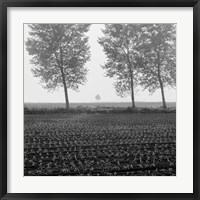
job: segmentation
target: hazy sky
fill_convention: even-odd
[[[103,51],[103,48],[98,44],[97,39],[103,35],[101,30],[105,26],[102,24],[92,24],[87,34],[89,37],[89,41],[91,56],[90,60],[85,65],[89,70],[87,77],[87,84],[79,86],[79,92],[68,89],[69,99],[70,102],[96,102],[95,97],[98,93],[101,97],[100,102],[130,102],[132,97],[128,96],[126,98],[122,98],[117,95],[113,86],[114,80],[105,76],[105,71],[101,67],[106,61],[106,57]],[[30,63],[31,56],[29,56],[25,48],[24,49],[24,102],[63,102],[65,101],[63,88],[59,88],[59,89],[53,92],[47,92],[47,90],[43,89],[38,78],[33,77],[31,70],[32,66]],[[156,91],[153,95],[149,95],[148,91],[143,91],[139,88],[138,88],[135,95],[135,100],[138,101],[155,102],[162,101],[161,96],[160,90]],[[165,92],[166,102],[176,102],[176,90],[166,88]],[[28,24],[24,24],[24,39],[26,42],[28,35]]]

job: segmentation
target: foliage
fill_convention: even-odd
[[[146,24],[148,25],[143,25],[141,35],[142,42],[140,48],[140,58],[139,56],[137,62],[140,67],[141,76],[140,77],[140,84],[145,88],[143,89],[148,89],[150,93],[153,93],[162,86],[163,88],[168,87],[175,87],[176,85],[176,28],[176,24]]]
[[[78,90],[79,85],[86,83],[86,78],[87,70],[84,66],[90,57],[88,42],[88,37],[85,36],[85,34],[89,29],[90,25],[86,24],[32,24],[28,26],[30,30],[29,34],[30,36],[26,42],[26,48],[29,53],[32,56],[31,63],[35,66],[31,69],[35,77],[39,77],[44,88],[50,90],[54,90],[58,87],[62,87],[66,83],[66,87],[74,90]]]
[[[99,43],[103,46],[103,49],[106,54],[107,58],[107,62],[103,67],[106,71],[106,76],[110,77],[115,79],[115,83],[114,85],[116,89],[118,95],[123,97],[131,93],[131,83],[136,87],[138,83],[137,70],[137,62],[136,58],[137,58],[139,53],[137,48],[139,44],[138,41],[140,29],[140,25],[136,24],[105,24],[105,30],[103,30],[104,36],[99,39]]]

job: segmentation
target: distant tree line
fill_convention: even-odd
[[[118,95],[122,97],[131,94],[132,108],[135,108],[135,87],[142,86],[143,90],[148,89],[150,93],[154,93],[158,89],[160,89],[163,103],[163,108],[167,108],[165,99],[164,88],[176,86],[176,24],[106,24],[103,31],[104,35],[98,41],[102,46],[107,58],[104,66],[102,66],[106,73],[107,77],[115,78],[114,86]],[[60,86],[64,88],[66,104],[66,109],[69,109],[68,89],[78,90],[79,85],[86,83],[87,70],[85,67],[86,62],[90,60],[90,54],[87,33],[89,29],[90,25],[86,24],[29,24],[30,31],[29,34],[30,36],[26,42],[26,49],[32,57],[31,62],[34,66],[32,70],[35,77],[40,77],[43,87],[49,90],[53,90]]]

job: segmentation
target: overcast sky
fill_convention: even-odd
[[[87,82],[85,85],[81,85],[78,92],[73,91],[69,89],[68,91],[69,97],[69,102],[96,102],[95,97],[98,93],[101,97],[100,102],[130,102],[132,97],[128,96],[126,98],[122,98],[117,95],[113,86],[114,80],[105,76],[105,71],[101,67],[106,61],[106,57],[103,51],[103,48],[99,45],[97,41],[99,37],[103,36],[101,29],[105,28],[103,24],[92,24],[87,34],[89,37],[89,41],[91,56],[90,61],[86,62],[86,66],[89,70],[87,77]],[[43,89],[38,78],[33,77],[31,70],[32,66],[30,63],[31,55],[30,57],[24,47],[24,102],[58,102],[65,102],[64,93],[63,87],[53,92],[47,92],[47,90]],[[156,91],[153,95],[149,95],[148,91],[142,91],[139,87],[137,92],[136,90],[135,99],[136,101],[155,102],[162,101],[161,96],[160,90]],[[176,102],[176,90],[166,88],[165,92],[166,102]],[[29,29],[27,23],[24,26],[24,40],[27,41],[28,33]]]

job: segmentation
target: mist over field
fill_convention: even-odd
[[[114,107],[112,108],[121,107],[123,108],[127,107],[131,107],[131,102],[93,102],[91,103],[70,103],[70,107],[72,108],[81,107],[87,107],[91,108],[100,107]],[[58,108],[65,108],[65,103],[25,103],[24,106],[25,107],[29,109],[36,109],[45,108],[49,109]],[[162,106],[162,102],[136,102],[136,106],[138,107],[145,108],[145,107],[150,108],[158,108]],[[175,108],[176,106],[176,102],[171,102],[167,103],[168,108]]]

